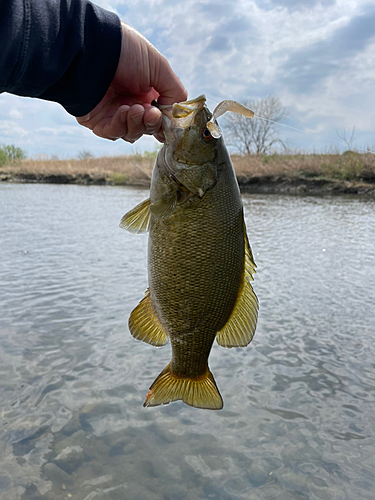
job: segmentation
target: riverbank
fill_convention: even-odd
[[[363,154],[352,152],[341,154],[284,155],[232,156],[233,164],[241,191],[263,193],[354,194],[375,196],[375,156],[369,153]],[[0,182],[14,182],[101,185],[121,185],[149,187],[155,158],[155,153],[146,153],[129,156],[115,157],[89,158],[78,160],[55,160],[51,159],[39,160],[30,159],[4,166],[0,169]]]

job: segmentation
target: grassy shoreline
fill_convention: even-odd
[[[232,161],[241,190],[249,192],[280,193],[342,194],[349,193],[375,196],[375,156],[370,153],[362,154],[348,151],[342,154],[316,154],[274,155],[232,156]],[[93,185],[121,185],[149,187],[155,158],[153,152],[129,156],[115,157],[89,158],[78,160],[37,160],[29,159],[11,163],[0,168],[0,182],[71,183]]]

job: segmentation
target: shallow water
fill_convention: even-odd
[[[128,332],[127,318],[147,287],[146,253],[147,237],[132,235],[117,228],[120,217],[148,195],[147,191],[105,187],[0,184],[0,499],[148,500],[244,499],[315,500],[374,499],[375,489],[375,201],[346,197],[295,197],[271,195],[244,195],[248,232],[258,267],[254,287],[260,300],[260,318],[255,338],[248,348],[227,350],[214,345],[209,362],[225,403],[224,410],[216,412],[193,409],[179,402],[163,407],[145,409],[141,406],[150,384],[170,360],[170,345],[160,349],[135,341]]]

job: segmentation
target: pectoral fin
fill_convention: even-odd
[[[150,297],[149,290],[147,290],[144,297],[138,305],[132,312],[129,318],[129,329],[132,336],[138,340],[145,342],[157,347],[164,345],[167,343],[168,338],[154,310]]]
[[[258,311],[258,300],[250,283],[253,279],[252,275],[255,271],[256,266],[254,262],[245,227],[245,260],[243,280],[235,306],[229,319],[225,326],[218,333],[216,338],[219,345],[227,348],[238,347],[245,347],[250,343],[254,335],[257,321]]]
[[[161,219],[169,217],[177,206],[178,197],[177,192],[174,188],[168,195],[156,200],[152,202],[150,206],[150,210],[157,218]]]
[[[119,224],[120,228],[125,229],[130,232],[138,234],[148,232],[149,228],[150,218],[150,199],[146,199],[131,210],[123,216]]]

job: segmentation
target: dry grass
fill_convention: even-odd
[[[0,172],[0,179],[7,180],[7,176],[14,179],[54,182],[105,183],[120,185],[124,184],[144,186],[149,186],[155,158],[155,153],[145,153],[130,156],[91,158],[76,160],[29,159],[1,167]],[[253,178],[306,179],[315,178],[332,180],[375,183],[375,157],[372,153],[361,154],[353,152],[347,152],[343,154],[315,154],[273,155],[231,156],[238,179],[244,183]]]
[[[237,176],[246,180],[252,177],[272,177],[295,178],[320,178],[352,181],[356,180],[361,181],[375,182],[375,157],[372,153],[361,154],[353,152],[347,152],[342,154],[313,154],[273,155],[233,156],[232,159]]]
[[[14,177],[29,179],[40,180],[48,178],[55,178],[57,183],[59,177],[64,178],[68,182],[123,184],[131,183],[133,185],[147,186],[150,182],[154,162],[154,158],[141,155],[131,155],[133,156],[89,158],[80,160],[72,160],[30,159],[4,166],[1,170],[3,174],[8,174]]]

